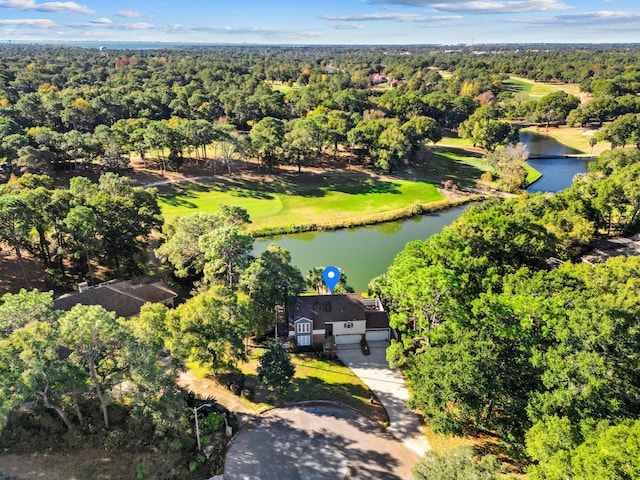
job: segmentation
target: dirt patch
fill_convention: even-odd
[[[127,453],[109,454],[97,449],[89,449],[71,454],[56,454],[24,455],[6,454],[0,455],[0,480],[35,480],[39,479],[48,480],[108,480],[131,479],[136,478],[136,472],[147,471],[145,479],[177,478],[178,470],[176,465],[180,460],[179,454],[164,454],[160,455]]]
[[[23,288],[31,289],[46,290],[45,277],[45,273],[37,260],[32,257],[26,252],[21,252],[24,260],[25,269],[29,281],[27,285],[23,276],[16,255],[6,246],[0,243],[0,294],[7,293],[16,293]]]

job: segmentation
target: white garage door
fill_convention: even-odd
[[[366,331],[366,340],[369,341],[375,341],[388,340],[389,338],[389,330],[387,329],[383,329],[379,330],[370,330]]]
[[[337,335],[335,336],[335,340],[336,344],[350,344],[359,343],[361,339],[362,338],[360,334],[356,334],[350,335],[347,334],[343,335]]]

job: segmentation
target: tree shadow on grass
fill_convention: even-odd
[[[309,173],[305,173],[303,177],[293,177],[290,175],[284,176],[286,183],[281,184],[284,193],[294,195],[306,197],[321,197],[332,191],[355,195],[378,194],[385,193],[400,194],[399,183],[380,179],[376,175],[360,172],[340,172],[339,174]]]
[[[422,151],[420,157],[416,159],[414,166],[418,171],[419,175],[428,179],[433,182],[443,182],[448,180],[452,181],[461,187],[476,187],[477,181],[484,172],[475,166],[456,159],[447,157],[447,154],[462,156],[480,160],[484,156],[481,153],[452,148],[439,148],[436,150],[428,150]]]
[[[269,182],[261,182],[242,179],[238,180],[222,178],[209,181],[187,181],[164,185],[158,188],[158,196],[163,202],[173,206],[181,206],[191,208],[196,208],[195,203],[189,201],[189,199],[194,199],[203,194],[209,192],[225,192],[232,196],[243,198],[250,198],[270,200],[274,198],[274,190]]]

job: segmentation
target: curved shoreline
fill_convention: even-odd
[[[385,213],[383,215],[366,218],[347,219],[341,222],[310,224],[303,224],[284,227],[268,227],[254,231],[249,233],[255,238],[260,238],[316,231],[329,231],[381,224],[383,223],[406,219],[432,213],[462,205],[486,198],[486,195],[473,194],[468,197],[461,198],[456,200],[447,200],[423,204],[414,204],[403,209]]]

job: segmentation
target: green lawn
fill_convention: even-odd
[[[347,367],[338,360],[334,360],[318,357],[314,354],[291,354],[291,360],[295,367],[295,376],[287,390],[279,397],[266,391],[258,380],[257,371],[260,355],[265,351],[261,348],[253,348],[247,361],[238,366],[245,376],[247,383],[256,389],[257,394],[255,400],[262,403],[247,402],[252,408],[257,409],[285,403],[319,400],[326,400],[338,402],[349,406],[383,423],[388,420],[384,408],[379,404],[371,404],[370,399],[371,393],[366,385]]]
[[[278,81],[270,81],[272,82],[267,82],[272,90],[277,91],[284,93],[293,90],[299,90],[303,88],[301,85],[294,81],[291,86],[286,83]]]
[[[488,171],[494,173],[491,167],[484,159],[482,154],[449,147],[437,147],[432,150],[432,155],[426,163],[425,168],[429,170],[434,179],[439,181],[448,180],[452,180],[460,186],[467,187],[475,187],[477,180],[483,172]],[[524,167],[527,171],[527,184],[530,184],[541,177],[541,173],[525,163]]]
[[[444,136],[439,143],[443,145],[449,145],[459,147],[473,147],[472,139],[463,138],[456,136]]]
[[[503,82],[505,90],[528,93],[530,99],[538,99],[551,93],[561,90],[565,91],[568,94],[576,96],[580,98],[579,84],[544,83],[532,81],[521,77],[512,76]]]
[[[215,212],[220,204],[231,204],[246,208],[252,220],[251,231],[269,228],[285,228],[297,225],[313,224],[325,226],[376,219],[409,208],[417,203],[426,204],[444,200],[434,185],[428,182],[393,179],[357,172],[347,172],[320,174],[304,172],[300,174],[286,174],[270,179],[248,179],[220,178],[210,181],[188,181],[159,187],[158,191],[163,215],[168,219],[201,211]]]
[[[490,170],[489,165],[483,159],[482,154],[465,150],[461,148],[436,146],[429,146],[423,153],[424,157],[420,169],[420,174],[429,179],[437,183],[450,180],[457,184],[460,187],[475,187],[477,181],[484,171]]]
[[[529,165],[525,163],[523,166],[527,172],[526,183],[528,185],[530,185],[537,180],[542,177],[542,174],[537,170]]]

